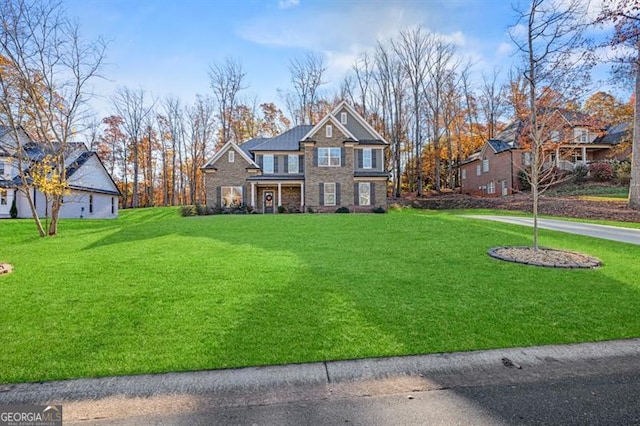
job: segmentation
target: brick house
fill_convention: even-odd
[[[460,163],[461,185],[461,193],[484,196],[503,196],[511,194],[520,189],[518,173],[531,165],[531,154],[525,141],[527,123],[523,120],[515,120],[493,139],[488,141],[476,152]],[[627,128],[623,125],[613,126],[606,129],[592,118],[580,112],[557,109],[550,112],[547,119],[548,126],[544,168],[554,167],[560,170],[573,171],[577,166],[616,157],[618,152],[614,149],[622,140]]]
[[[275,213],[280,205],[290,210],[332,212],[343,205],[353,211],[370,211],[375,207],[387,208],[387,183],[390,175],[385,166],[385,150],[388,144],[350,105],[343,101],[338,106],[315,125],[299,125],[273,138],[256,138],[238,145],[232,142],[225,144],[202,169],[205,175],[206,205],[225,208],[241,205],[247,205],[262,213]]]

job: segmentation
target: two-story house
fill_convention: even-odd
[[[256,138],[237,145],[231,141],[224,145],[203,168],[205,180],[207,206],[230,207],[247,204],[261,213],[276,213],[278,206],[304,211],[332,212],[342,206],[354,211],[370,211],[374,207],[387,208],[387,185],[389,174],[385,166],[385,149],[389,144],[350,105],[343,101],[338,106],[315,125],[299,125],[273,138]]]
[[[531,165],[531,158],[530,146],[527,142],[528,122],[524,120],[515,120],[493,139],[486,142],[479,150],[460,163],[461,185],[461,193],[486,196],[501,196],[508,195],[520,189],[519,172],[528,169]],[[547,112],[545,123],[544,163],[543,168],[554,168],[566,171],[573,171],[576,166],[606,159],[615,156],[614,148],[622,139],[608,134],[619,127],[607,130],[594,119],[583,113],[560,109],[555,109]]]

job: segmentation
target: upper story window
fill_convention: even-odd
[[[318,166],[331,167],[337,167],[341,166],[341,148],[318,148]]]
[[[299,173],[299,156],[297,155],[288,155],[288,173]]]
[[[553,142],[560,142],[560,132],[556,130],[554,130],[549,133],[550,140]]]
[[[589,133],[587,129],[581,128],[578,128],[574,129],[574,135],[576,142],[581,143],[587,143],[588,141]]]
[[[482,171],[484,172],[488,172],[489,170],[489,160],[487,159],[483,159],[482,164]]]
[[[263,173],[267,174],[268,173],[270,174],[274,173],[274,156],[270,154],[263,156]]]
[[[3,177],[5,174],[6,173],[5,162],[4,160],[0,159],[0,177]]]
[[[346,125],[347,123],[347,114],[346,112],[342,112],[340,117],[341,124]]]
[[[522,155],[522,162],[524,166],[530,166],[532,162],[532,157],[531,152],[523,152]]]
[[[479,163],[476,167],[476,175],[479,176],[481,175],[481,166]]]
[[[228,162],[230,163],[234,163],[235,159],[235,152],[230,150],[228,153]]]
[[[368,148],[364,149],[363,150],[363,168],[366,169],[371,169],[372,167],[372,149]]]
[[[325,129],[326,131],[326,137],[328,138],[332,138],[332,125],[326,125]]]
[[[461,174],[461,176],[463,180],[466,179],[466,169],[462,169]]]

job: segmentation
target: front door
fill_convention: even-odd
[[[272,191],[265,191],[263,197],[264,197],[263,202],[264,209],[264,213],[274,213],[274,192]]]

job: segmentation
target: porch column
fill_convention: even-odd
[[[251,182],[251,206],[255,208],[256,204],[255,199],[255,182]]]
[[[304,207],[305,203],[305,202],[304,183],[304,182],[300,184],[300,193],[301,199],[300,203],[301,207]]]
[[[585,166],[587,163],[586,150],[586,146],[582,146],[582,162]]]
[[[558,146],[556,149],[556,167],[560,168],[560,150]]]
[[[278,184],[278,206],[281,205],[282,205],[281,197],[282,191],[282,187],[280,181]]]

